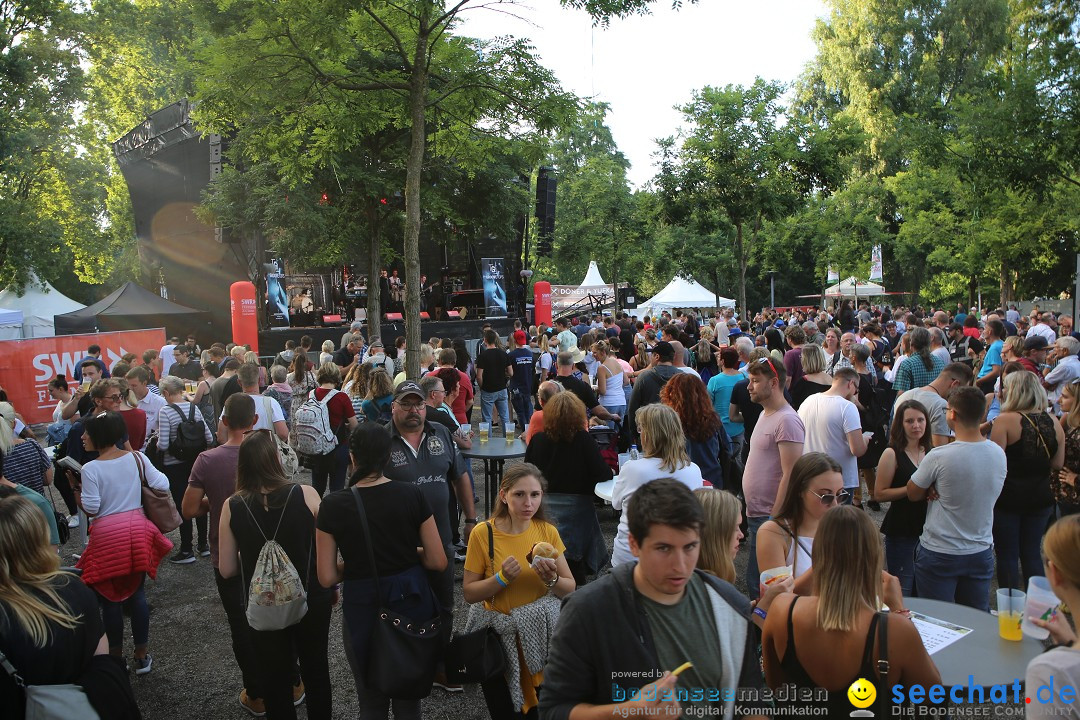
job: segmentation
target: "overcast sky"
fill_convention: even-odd
[[[751,84],[756,76],[786,82],[795,81],[816,50],[810,36],[815,20],[827,12],[822,0],[701,0],[696,6],[686,2],[680,11],[672,11],[668,0],[658,0],[653,15],[613,21],[608,29],[594,28],[587,13],[562,9],[555,0],[527,0],[508,7],[527,22],[486,8],[465,12],[458,33],[478,37],[509,35],[531,38],[544,64],[553,70],[567,90],[611,104],[608,121],[618,145],[631,162],[630,181],[639,188],[654,175],[651,158],[656,138],[674,134],[681,119],[674,106],[689,101],[692,91],[707,85]]]

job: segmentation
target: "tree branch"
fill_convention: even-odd
[[[369,6],[365,5],[364,12],[372,19],[391,37],[404,64],[407,72],[412,72],[412,66],[411,61],[406,52],[403,44],[396,33],[384,20],[371,10]]]

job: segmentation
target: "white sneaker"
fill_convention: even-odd
[[[80,524],[80,517],[76,514],[72,515],[68,518],[67,524],[69,528],[77,528]]]

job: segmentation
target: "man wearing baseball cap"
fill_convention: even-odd
[[[400,384],[394,392],[392,407],[390,459],[383,473],[391,480],[414,483],[419,487],[433,513],[448,561],[445,571],[429,571],[429,581],[440,603],[444,641],[448,642],[453,625],[452,611],[454,606],[454,553],[449,505],[452,488],[465,515],[465,529],[463,539],[466,543],[477,521],[473,493],[464,461],[457,452],[449,430],[444,426],[426,421],[425,393],[416,382],[407,381]],[[461,692],[460,686],[450,685],[442,673],[436,675],[436,685],[450,692]]]
[[[639,374],[634,384],[627,415],[631,436],[636,438],[636,429],[635,414],[640,407],[659,402],[661,391],[669,379],[681,371],[673,365],[675,354],[675,349],[669,342],[660,341],[651,349],[656,362],[650,368]]]
[[[531,398],[533,390],[533,380],[535,371],[533,354],[529,347],[528,335],[522,330],[517,330],[510,337],[510,348],[508,354],[514,369],[508,383],[510,402],[515,414],[519,432],[524,432],[524,426],[530,419],[532,412],[532,405]]]

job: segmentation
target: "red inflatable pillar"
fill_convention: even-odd
[[[534,321],[537,325],[541,323],[550,326],[552,321],[551,286],[550,282],[544,281],[539,281],[534,283]]]
[[[257,303],[256,289],[253,283],[246,281],[232,283],[230,290],[230,300],[233,336],[232,341],[239,345],[249,345],[257,354],[259,350],[258,341]]]

